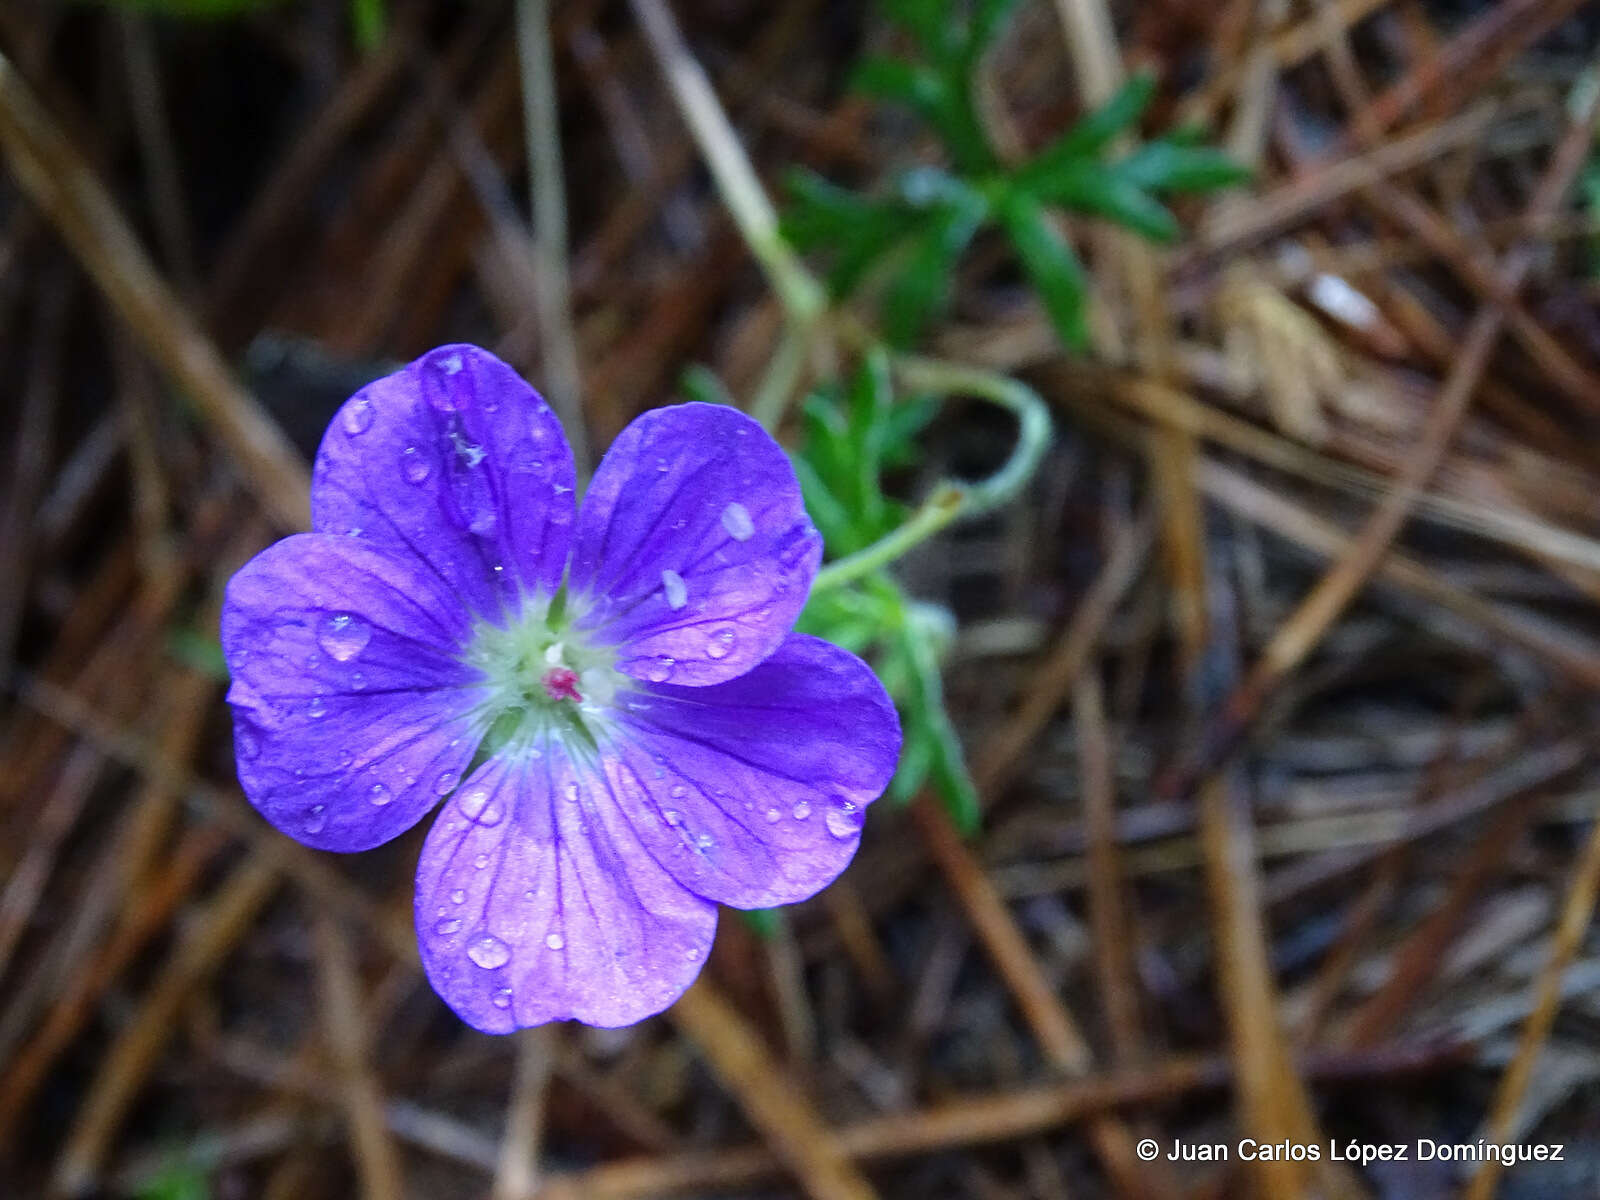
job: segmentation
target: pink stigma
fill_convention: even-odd
[[[542,683],[550,700],[570,700],[581,703],[582,697],[577,688],[578,676],[576,672],[566,667],[554,667],[547,671],[542,678]]]

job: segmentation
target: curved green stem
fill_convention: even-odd
[[[955,521],[992,511],[1014,498],[1035,472],[1049,442],[1051,426],[1045,404],[1034,390],[1015,380],[985,369],[911,356],[896,357],[893,369],[910,389],[943,395],[976,395],[1011,411],[1019,423],[1018,437],[1011,454],[999,470],[978,483],[943,481],[905,523],[872,545],[832,563],[820,570],[813,584],[812,594],[846,584],[881,569]]]

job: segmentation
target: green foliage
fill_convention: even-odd
[[[960,829],[972,832],[978,825],[977,795],[966,768],[961,745],[945,709],[939,666],[953,638],[954,621],[944,609],[911,600],[887,573],[877,572],[851,585],[813,593],[798,627],[870,659],[900,711],[906,741],[901,762],[888,795],[903,802],[928,783],[937,790]],[[882,472],[914,462],[916,436],[937,411],[934,401],[924,398],[894,401],[887,358],[881,349],[870,353],[846,386],[820,389],[807,400],[802,411],[803,438],[793,459],[810,514],[822,534],[830,559],[861,551],[900,526],[907,509],[882,492]]]
[[[171,656],[192,670],[222,683],[228,682],[230,677],[220,642],[215,635],[209,635],[193,629],[175,629],[168,636],[167,649]]]
[[[1011,0],[880,0],[885,14],[907,34],[919,58],[870,57],[857,66],[852,83],[867,94],[913,111],[937,133],[949,156],[950,169],[926,167],[903,173],[878,195],[852,192],[805,170],[791,173],[783,233],[800,249],[828,257],[827,284],[834,299],[843,299],[881,272],[881,320],[890,345],[908,347],[947,305],[954,273],[975,236],[990,226],[1004,233],[1062,341],[1076,349],[1086,344],[1085,277],[1076,255],[1048,213],[1052,207],[1108,219],[1157,242],[1173,242],[1180,230],[1163,197],[1213,191],[1240,183],[1249,173],[1218,150],[1199,144],[1196,130],[1176,130],[1111,159],[1119,138],[1132,137],[1154,94],[1154,79],[1139,75],[1022,166],[1002,167],[978,117],[974,71],[1014,7]]]
[[[136,1194],[139,1200],[209,1200],[212,1194],[206,1172],[199,1167],[179,1160],[167,1167],[143,1185]]]

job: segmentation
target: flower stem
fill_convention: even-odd
[[[957,520],[989,512],[1013,499],[1036,471],[1050,438],[1050,423],[1045,404],[1034,390],[1017,381],[984,369],[912,356],[898,356],[893,365],[903,384],[913,390],[942,395],[975,395],[1004,407],[1018,419],[1019,433],[1011,454],[999,470],[978,483],[943,481],[906,522],[874,544],[824,567],[813,582],[812,594],[847,584],[882,568]]]

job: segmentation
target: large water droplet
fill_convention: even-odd
[[[460,931],[463,922],[457,918],[444,918],[435,923],[434,930],[439,936],[450,936]]]
[[[372,633],[371,627],[363,620],[350,613],[330,614],[320,625],[318,633],[318,643],[329,656],[340,662],[347,662],[361,652],[369,643]]]
[[[795,805],[791,811],[791,815],[795,820],[800,821],[806,820],[811,814],[812,809],[810,804],[807,800],[802,800]]]
[[[545,939],[545,944],[550,950],[557,951],[561,950],[565,944],[563,936],[559,933],[553,932],[547,935]]]
[[[830,833],[838,839],[847,839],[858,836],[864,822],[864,813],[860,807],[847,799],[835,796],[831,800],[825,816],[825,823]]]
[[[422,484],[431,474],[431,466],[420,450],[414,446],[409,446],[402,452],[401,459],[402,474],[407,481],[413,484]]]
[[[649,681],[657,683],[665,683],[672,676],[675,660],[670,657],[662,656],[651,660],[646,675]]]
[[[347,433],[352,436],[359,435],[371,427],[374,417],[374,411],[371,402],[365,398],[355,397],[344,406],[341,416],[342,424]]]
[[[437,795],[445,795],[455,788],[459,780],[459,775],[452,771],[445,771],[438,776],[434,785],[434,790]]]
[[[782,812],[776,807],[768,807],[765,812],[765,818],[769,823],[775,824],[782,819]]]
[[[464,890],[459,888],[452,891],[449,895],[451,902],[456,904],[460,904],[464,902],[466,898],[466,894]]]
[[[486,787],[475,787],[457,801],[461,808],[461,813],[467,820],[476,822],[482,826],[497,826],[506,815],[499,805],[490,805],[491,793]]]
[[[325,805],[318,804],[310,808],[306,815],[304,826],[305,831],[309,834],[315,835],[320,833],[325,829],[327,820]]]
[[[506,943],[491,934],[485,934],[478,938],[468,947],[467,955],[480,969],[491,970],[504,966],[510,960],[510,949]]]
[[[491,996],[491,1002],[496,1008],[504,1010],[510,1007],[512,999],[512,991],[508,988],[499,988]]]
[[[721,522],[728,535],[738,542],[748,541],[753,535],[755,530],[753,521],[747,509],[740,502],[731,502],[722,511]]]
[[[476,869],[483,870],[488,867],[490,860],[488,855],[486,853],[477,855],[473,862]]]
[[[661,571],[661,579],[666,600],[670,609],[675,610],[681,609],[687,604],[688,588],[681,575],[670,569]]]
[[[314,719],[318,719],[326,715],[328,706],[325,698],[319,695],[312,698],[307,707],[307,714]]]
[[[731,652],[735,638],[735,630],[730,627],[725,627],[714,632],[708,642],[705,651],[708,657],[715,660],[720,660],[726,657]]]
[[[393,796],[387,786],[380,781],[372,784],[369,790],[369,800],[375,806],[383,807],[393,801]]]

